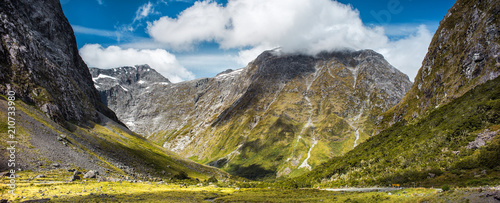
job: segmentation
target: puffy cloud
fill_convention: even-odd
[[[430,39],[428,31],[424,28],[419,28],[417,33],[397,41],[391,41],[387,36],[383,27],[371,26],[364,25],[360,18],[358,11],[350,6],[329,0],[229,0],[225,6],[214,1],[206,0],[201,2],[197,2],[191,7],[183,11],[175,18],[165,17],[148,24],[148,32],[155,41],[162,43],[173,49],[180,50],[192,49],[196,44],[203,42],[217,42],[222,49],[240,49],[239,64],[245,64],[256,57],[262,50],[279,47],[285,52],[297,52],[313,54],[326,50],[328,51],[346,48],[357,49],[372,49],[378,51],[383,51],[389,61],[398,68],[411,69],[408,73],[413,80],[411,71],[416,72],[427,50],[422,50],[422,45],[427,46]],[[411,47],[403,47],[406,45],[415,45]],[[417,69],[413,70],[414,65]]]
[[[213,1],[196,2],[193,6],[183,11],[177,18],[164,17],[148,25],[148,32],[157,41],[172,45],[173,48],[190,48],[193,44],[204,41],[217,41],[222,48],[238,48],[252,46],[279,46],[285,51],[315,52],[347,47],[356,49],[376,46],[388,40],[380,27],[371,28],[364,26],[359,17],[359,12],[346,5],[330,0],[296,0],[292,1],[278,0],[254,0],[250,1],[240,0],[230,0],[225,7]]]
[[[129,66],[141,64],[147,64],[149,65],[171,81],[175,83],[180,81],[194,79],[194,74],[187,70],[181,65],[179,63],[175,56],[162,49],[135,49],[131,48],[127,49],[123,49],[117,46],[110,46],[104,49],[101,45],[95,44],[87,44],[80,49],[80,55],[89,67],[108,68],[113,68],[123,66]]]
[[[193,6],[181,12],[180,17],[176,19],[173,19],[167,16],[163,17],[156,21],[148,25],[148,33],[156,40],[171,46],[172,48],[181,50],[190,49],[196,42],[209,41],[223,37],[226,23],[226,18],[224,14],[224,8],[213,2],[204,1],[202,2],[195,2]]]

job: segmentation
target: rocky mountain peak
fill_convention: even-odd
[[[165,83],[170,84],[170,81],[155,70],[150,67],[149,65],[145,64],[146,65],[127,66],[109,69],[90,68],[90,72],[92,76],[93,80],[95,84],[98,89],[108,89],[117,85],[122,85],[129,86],[135,84],[139,84],[139,86],[146,86],[150,84],[159,83]]]
[[[316,60],[313,56],[306,55],[300,54],[280,54],[275,51],[265,51],[256,58],[250,65],[257,67],[257,71],[253,79],[261,78],[265,78],[274,80],[279,79],[284,81],[292,79],[302,74],[314,72],[314,64]]]
[[[148,65],[143,65],[127,66],[110,69],[89,68],[96,88],[99,89],[101,101],[116,112],[120,120],[133,130],[135,129],[135,119],[129,115],[142,110],[135,107],[142,105],[137,103],[138,95],[149,91],[156,86],[160,86],[161,87],[172,84],[169,80]]]

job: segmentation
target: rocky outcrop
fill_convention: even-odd
[[[80,122],[92,121],[99,122],[98,111],[116,120],[115,114],[102,104],[98,92],[94,87],[87,67],[79,55],[73,31],[64,15],[58,0],[39,1],[29,0],[0,0],[0,32],[1,36],[0,53],[0,94],[6,94],[9,89],[15,91],[16,97],[27,103],[35,105],[48,116],[62,125],[67,121]]]
[[[245,175],[245,171],[258,171],[262,175],[286,175],[297,170],[309,169],[332,156],[337,156],[351,149],[365,139],[371,134],[379,114],[399,102],[411,85],[408,77],[393,67],[379,54],[371,50],[327,52],[313,56],[283,53],[278,50],[264,52],[245,68],[236,70],[227,70],[213,78],[205,78],[173,84],[159,83],[149,85],[131,96],[132,105],[117,107],[110,106],[131,128],[168,149],[187,157],[197,157],[199,162],[211,164],[236,174],[251,178],[257,178],[252,175]],[[121,108],[127,108],[130,114],[121,114],[117,111]],[[118,89],[122,82],[113,85]],[[249,165],[253,166],[253,170],[246,170]],[[123,96],[119,99],[130,100]]]
[[[414,85],[402,101],[393,109],[384,115],[384,120],[381,124],[384,128],[398,121],[409,121],[438,106],[446,104],[477,86],[495,78],[500,75],[500,2],[496,0],[474,1],[458,0],[445,16],[432,40],[427,54],[415,79]]]
[[[487,129],[482,132],[478,134],[474,141],[470,142],[469,143],[465,148],[468,149],[477,149],[484,146],[489,142],[496,136],[500,133],[500,130],[495,131],[491,131],[488,129]]]
[[[145,98],[139,96],[144,91],[148,91],[148,89],[155,85],[166,85],[171,84],[169,80],[147,65],[138,65],[109,69],[90,68],[90,72],[96,88],[99,90],[102,102],[112,109],[127,126],[133,130],[136,129],[134,116],[139,112],[147,109],[148,104],[140,101]]]

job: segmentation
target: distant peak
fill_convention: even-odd
[[[217,74],[216,77],[220,75],[227,74],[233,72],[233,70],[232,69],[228,69],[224,71]]]
[[[153,82],[151,83],[159,82],[163,82],[172,83],[168,79],[163,76],[154,69],[147,64],[142,65],[128,66],[124,66],[110,69],[89,68],[93,78],[95,79],[99,77],[99,75],[106,75],[112,77],[118,78],[120,80],[124,83],[133,83],[140,82],[141,85],[147,82]]]

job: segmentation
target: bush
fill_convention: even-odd
[[[450,190],[450,187],[447,185],[443,185],[442,188],[443,191],[445,192]]]
[[[190,179],[187,173],[183,171],[180,171],[179,174],[175,175],[174,178],[178,180],[181,180]]]
[[[214,176],[210,177],[207,181],[208,182],[217,183],[218,181],[218,179]]]

